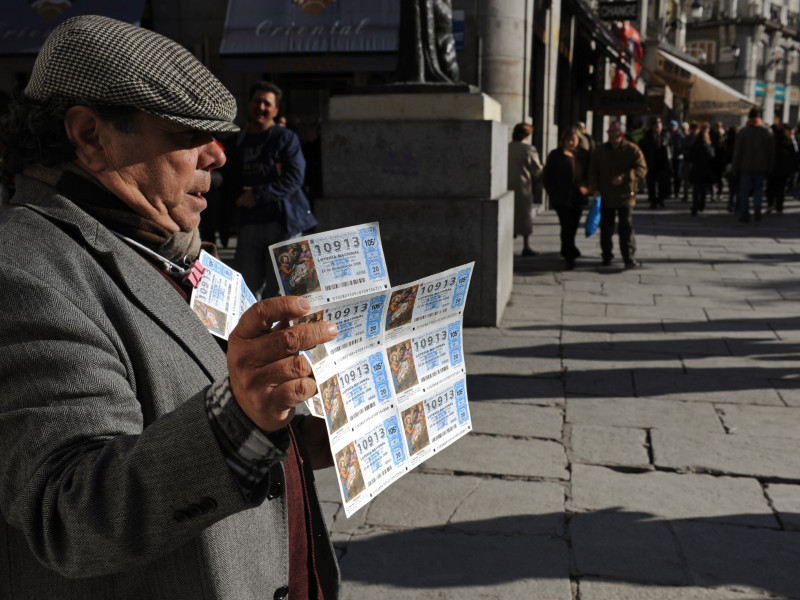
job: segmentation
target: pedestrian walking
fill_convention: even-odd
[[[649,128],[641,142],[640,146],[647,163],[647,174],[646,178],[647,184],[648,199],[651,209],[664,207],[664,203],[669,194],[672,164],[672,147],[669,132],[664,131],[661,118],[654,117]]]
[[[729,194],[727,210],[732,213],[736,210],[739,191],[739,178],[733,173],[732,164],[735,143],[739,130],[739,125],[733,125],[726,131],[725,144],[724,175],[727,181]]]
[[[740,186],[738,212],[740,222],[750,222],[749,199],[751,192],[753,196],[754,216],[756,222],[760,222],[765,180],[767,174],[773,169],[775,150],[774,138],[763,124],[761,108],[753,108],[749,111],[747,124],[737,135],[732,164],[732,172],[739,178]]]
[[[575,243],[575,239],[583,209],[588,204],[588,171],[590,155],[588,151],[580,147],[579,128],[572,128],[562,134],[559,147],[549,153],[544,167],[543,182],[551,203],[558,216],[560,226],[561,254],[569,271],[575,267],[575,261],[581,254]]]
[[[683,123],[682,127],[684,130],[684,144],[683,149],[684,155],[685,157],[694,140],[699,128],[698,124],[695,121],[690,123]],[[685,162],[681,173],[682,189],[681,202],[688,202],[688,198],[691,185],[689,181],[689,177],[691,166],[688,162]]]
[[[793,143],[792,129],[787,123],[775,127],[774,133],[775,141],[775,159],[773,168],[768,177],[767,188],[767,197],[768,211],[773,210],[778,213],[783,213],[784,201],[788,183],[797,169],[799,152],[797,148]]]
[[[669,126],[671,153],[672,153],[671,176],[671,196],[677,199],[680,195],[681,177],[685,158],[684,154],[685,136],[677,121],[671,120]]]
[[[600,225],[602,260],[602,266],[610,266],[613,256],[613,237],[616,219],[619,219],[618,232],[620,250],[626,269],[640,267],[641,263],[635,258],[636,248],[635,235],[633,227],[633,211],[636,201],[635,196],[638,183],[647,173],[647,165],[641,149],[635,144],[624,138],[624,129],[619,121],[614,121],[609,125],[607,142],[598,146],[591,157],[589,171],[590,195],[601,195],[601,218]]]
[[[533,230],[533,224],[532,213],[534,184],[540,179],[543,169],[537,149],[530,142],[533,131],[532,125],[525,123],[519,123],[513,128],[512,139],[508,146],[508,157],[507,188],[514,191],[514,236],[521,235],[523,240],[522,256],[534,256],[536,253],[530,245],[530,240]]]
[[[713,192],[713,188],[715,181],[715,174],[713,170],[715,155],[715,149],[712,144],[710,136],[710,129],[708,123],[703,123],[700,128],[688,152],[687,159],[691,165],[689,180],[692,186],[692,200],[691,215],[695,216],[700,212],[704,212],[706,201],[706,196],[709,191]]]

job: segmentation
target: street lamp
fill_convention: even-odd
[[[690,6],[690,15],[693,20],[698,20],[702,18],[703,14],[703,6],[698,0],[694,0]]]

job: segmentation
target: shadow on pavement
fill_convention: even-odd
[[[385,586],[428,589],[491,586],[522,580],[591,577],[610,581],[678,586],[745,586],[796,599],[800,593],[800,540],[797,535],[779,529],[780,525],[772,515],[732,515],[718,518],[666,520],[651,514],[613,509],[574,515],[553,514],[512,516],[403,531],[375,533],[352,538],[341,561],[343,580]],[[559,519],[565,523],[566,537],[530,534],[525,532],[540,530],[538,522]],[[571,548],[575,564],[569,565],[568,553]]]

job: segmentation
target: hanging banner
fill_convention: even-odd
[[[281,2],[265,2],[261,0],[230,0],[220,52],[224,55],[339,52],[393,52],[397,50],[400,15],[400,3],[395,0],[349,0],[345,2],[335,2],[331,0],[285,0]]]
[[[2,4],[3,11],[0,15],[0,54],[37,54],[52,30],[68,18],[81,15],[100,15],[139,25],[146,0],[118,0],[111,2],[104,0],[5,0]]]

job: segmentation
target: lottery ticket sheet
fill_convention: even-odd
[[[470,263],[409,284],[320,306],[296,322],[331,321],[340,329],[336,339],[303,352],[311,363],[320,393],[308,402],[311,413],[325,419],[346,515],[350,516],[400,477],[471,430],[471,418],[468,406],[462,336],[463,310],[474,264]]]
[[[230,268],[222,262],[203,250],[200,254],[199,259],[202,266],[206,269],[198,286],[192,292],[189,305],[211,333],[226,340],[238,322],[241,316],[256,300],[239,273]]]
[[[270,257],[283,295],[293,295],[307,298],[313,307],[390,289],[390,285],[381,243],[378,222],[352,227],[344,228],[296,238],[270,246]]]

